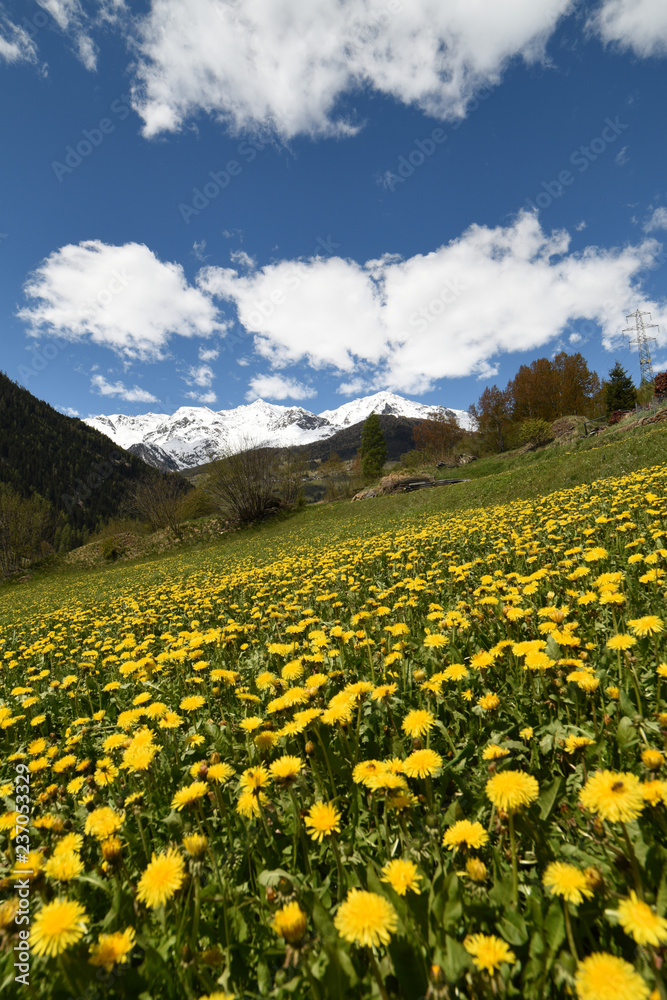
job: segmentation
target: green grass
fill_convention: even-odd
[[[98,601],[137,584],[138,575],[143,583],[161,585],[173,578],[182,578],[198,571],[222,573],[230,561],[270,562],[296,547],[307,546],[313,550],[341,539],[364,538],[380,532],[397,530],[406,523],[417,523],[435,513],[456,512],[540,496],[609,476],[616,476],[662,463],[667,452],[667,426],[659,423],[604,437],[577,440],[568,445],[543,448],[538,451],[504,457],[494,456],[464,466],[459,473],[471,482],[350,503],[346,501],[306,507],[285,518],[225,535],[187,548],[182,547],[157,556],[79,571],[57,560],[37,573],[26,583],[7,582],[0,587],[0,616],[7,618],[18,613],[51,610],[65,601]],[[443,470],[433,470],[438,477]]]

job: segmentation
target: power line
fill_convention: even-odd
[[[656,338],[647,336],[646,330],[650,328],[658,328],[658,324],[645,323],[643,317],[648,316],[651,320],[651,313],[638,310],[626,316],[627,322],[634,318],[635,326],[625,328],[623,332],[636,334],[635,339],[629,341],[629,345],[638,345],[638,350],[642,384],[654,382],[654,372],[650,353],[649,342],[652,341],[657,344]]]

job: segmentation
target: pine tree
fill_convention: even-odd
[[[377,478],[381,472],[387,457],[387,451],[385,439],[382,430],[379,417],[376,413],[371,413],[364,423],[362,431],[361,449],[362,472],[365,483]]]
[[[626,410],[634,407],[637,399],[637,391],[631,378],[618,360],[610,371],[604,389],[605,406],[608,415],[617,410]]]

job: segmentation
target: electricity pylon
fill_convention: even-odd
[[[651,313],[638,310],[626,316],[627,321],[634,319],[635,327],[626,328],[622,331],[636,334],[635,340],[630,340],[630,345],[636,344],[638,348],[641,376],[641,384],[654,383],[654,375],[649,346],[650,341],[657,343],[656,338],[647,336],[646,330],[650,328],[658,328],[657,324],[645,323],[643,317],[648,316],[651,320]]]

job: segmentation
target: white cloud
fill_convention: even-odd
[[[341,383],[340,383],[336,390],[337,393],[348,397],[357,396],[367,388],[366,383],[361,379],[352,379]]]
[[[205,363],[216,360],[219,355],[219,348],[205,348],[201,346],[199,348],[198,354],[200,361]]]
[[[255,260],[243,250],[238,250],[230,252],[230,259],[234,264],[250,268],[254,268],[256,264]]]
[[[63,32],[71,36],[78,57],[86,69],[92,72],[97,69],[97,49],[88,32],[88,17],[82,7],[80,0],[37,0],[38,5],[49,13]]]
[[[252,401],[259,398],[274,399],[290,399],[301,400],[315,397],[318,393],[315,389],[297,381],[278,374],[260,375],[253,377],[250,381],[246,399]]]
[[[574,226],[575,230],[575,231],[579,232],[582,231],[587,228],[587,223],[583,220],[582,220]]]
[[[363,264],[335,257],[279,262],[247,274],[216,266],[201,270],[197,281],[202,289],[235,305],[240,323],[254,336],[255,349],[276,368],[305,362],[315,369],[330,367],[348,376],[345,382],[358,381],[361,368],[364,383],[412,393],[426,392],[439,378],[485,373],[496,355],[538,349],[564,333],[573,322],[586,318],[600,325],[606,347],[618,343],[629,303],[650,310],[667,322],[667,304],[651,302],[641,293],[641,281],[661,246],[654,240],[620,249],[589,247],[578,253],[569,252],[569,235],[563,231],[545,234],[536,216],[525,212],[511,226],[491,228],[474,225],[445,247],[404,260],[392,255]]]
[[[186,376],[186,380],[188,384],[206,388],[210,387],[215,376],[213,371],[208,364],[200,364],[202,365],[190,367]]]
[[[80,412],[72,407],[66,406],[58,406],[57,408],[61,410],[61,412],[72,417],[80,417]]]
[[[626,145],[621,148],[614,158],[614,162],[619,166],[624,166],[628,162],[630,158],[627,154],[628,146]]]
[[[203,262],[210,256],[205,253],[207,242],[204,238],[200,241],[195,241],[193,244],[193,248],[191,252],[197,259]]]
[[[570,334],[568,340],[570,345],[575,345],[581,342],[583,338],[579,333],[574,332]]]
[[[644,224],[643,228],[646,233],[662,229],[667,230],[667,208],[661,206],[654,210],[649,220]]]
[[[136,385],[131,388],[127,388],[123,382],[119,381],[110,384],[103,375],[94,375],[91,381],[91,386],[98,394],[103,396],[118,397],[128,402],[158,402],[158,398],[148,391],[142,389]]]
[[[28,324],[31,332],[55,334],[74,342],[89,338],[92,343],[111,348],[127,358],[157,360],[164,358],[170,336],[205,337],[225,329],[212,303],[199,289],[189,285],[180,264],[161,262],[145,245],[134,243],[114,247],[92,239],[76,245],[67,245],[53,252],[28,278],[23,290],[29,303],[17,315]]]
[[[9,63],[32,62],[36,61],[36,47],[33,41],[25,30],[12,22],[0,12],[0,60],[4,60]]]
[[[544,46],[560,18],[572,7],[572,0],[448,0],[447,4],[434,0],[307,0],[188,0],[152,0],[150,12],[139,25],[137,78],[133,103],[143,119],[146,136],[179,129],[187,119],[203,111],[217,117],[234,131],[266,125],[285,138],[300,134],[343,135],[355,132],[360,123],[337,109],[340,97],[365,86],[439,118],[460,117],[479,86],[497,84],[510,60],[518,56],[531,63],[544,57]]]
[[[190,398],[200,404],[205,405],[214,404],[217,400],[217,394],[213,391],[209,391],[205,393],[200,393],[192,391],[185,393],[186,398]]]
[[[667,4],[662,0],[606,0],[589,22],[589,26],[599,34],[605,43],[615,43],[624,48],[632,48],[638,56],[659,56],[667,54]]]

